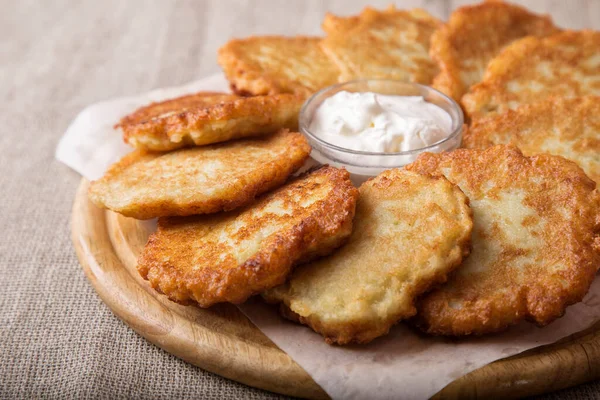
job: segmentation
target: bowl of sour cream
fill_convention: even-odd
[[[420,153],[450,151],[460,147],[464,118],[461,108],[455,101],[438,91],[428,86],[391,80],[368,79],[346,82],[322,89],[307,100],[301,110],[299,120],[300,131],[306,135],[312,147],[311,157],[317,162],[345,168],[350,172],[354,183],[358,184],[386,169],[401,167],[414,161]]]

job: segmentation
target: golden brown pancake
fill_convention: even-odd
[[[465,109],[472,119],[493,113],[500,113],[516,108],[520,105],[532,103],[552,96],[573,97],[589,95],[600,95],[600,32],[589,30],[567,31],[544,38],[528,37],[516,41],[509,45],[496,57],[490,61],[482,81],[471,88],[461,101]]]
[[[442,23],[422,9],[417,9],[406,11],[391,7],[382,11],[367,7],[358,16],[348,17],[339,17],[328,13],[322,26],[327,35],[322,44],[323,50],[335,63],[341,72],[339,81],[345,81],[361,78],[384,78],[429,84],[437,72],[436,66],[428,54],[431,35]]]
[[[148,105],[123,118],[116,126],[123,130],[125,142],[139,149],[154,151],[167,151],[189,146],[211,144],[251,136],[258,136],[274,132],[282,128],[297,129],[298,112],[303,102],[301,98],[288,94],[269,96],[243,97],[223,93],[202,92]]]
[[[587,96],[587,97],[565,98],[559,97],[549,98],[535,103],[523,105],[514,110],[510,110],[505,113],[475,120],[471,126],[464,132],[463,146],[469,148],[486,148],[498,144],[511,144],[517,146],[526,155],[545,153],[559,155],[576,162],[596,184],[600,181],[600,96]]]
[[[134,151],[112,166],[101,179],[92,182],[89,193],[90,198],[97,206],[115,211],[129,217],[146,219],[163,216],[180,216],[211,213],[237,208],[253,201],[256,196],[281,185],[290,175],[301,167],[310,154],[310,147],[302,134],[293,132],[282,131],[260,139],[246,139],[223,144],[183,149],[167,153],[158,153]]]
[[[442,177],[430,177],[398,169],[387,171],[361,185],[352,235],[346,245],[330,256],[297,268],[288,282],[263,294],[270,302],[281,302],[284,316],[305,324],[324,336],[329,344],[366,343],[388,332],[392,325],[415,314],[415,298],[433,286],[446,280],[447,274],[453,270],[469,252],[469,242],[472,226],[472,220],[467,198],[457,187]]]
[[[249,95],[261,95],[283,93],[292,93],[305,97],[322,88],[336,83],[339,72],[333,64],[325,55],[319,46],[321,39],[317,37],[309,37],[259,36],[242,39],[231,40],[219,50],[218,61],[231,85],[233,91],[240,94]]]
[[[543,327],[563,315],[567,306],[581,301],[587,292],[600,265],[600,197],[593,183],[575,163],[558,156],[543,154],[526,158],[516,147],[499,145],[483,150],[459,149],[452,152],[438,154],[426,153],[406,168],[420,173],[442,175],[459,186],[469,198],[474,220],[471,254],[456,271],[447,283],[425,295],[418,305],[417,323],[426,333],[442,335],[465,335],[497,332],[526,319]]]
[[[352,185],[347,171],[330,167],[323,167],[298,178],[275,191],[262,197],[255,203],[236,211],[208,216],[159,219],[158,229],[150,238],[138,261],[138,271],[154,288],[168,296],[171,300],[184,303],[194,301],[204,308],[220,302],[241,303],[252,295],[283,283],[294,265],[329,253],[344,242],[351,233],[357,195],[357,191]]]
[[[487,1],[479,4],[460,7],[453,11],[447,23],[436,31],[432,36],[430,54],[441,70],[434,80],[432,86],[458,101],[459,101],[469,88],[482,80],[487,64],[507,45],[517,39],[527,36],[547,36],[560,30],[553,25],[550,17],[534,14],[522,7],[500,1]]]

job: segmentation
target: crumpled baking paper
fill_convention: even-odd
[[[394,327],[389,334],[365,346],[340,347],[327,345],[321,336],[307,328],[281,319],[272,307],[255,298],[239,307],[259,329],[280,348],[287,353],[334,399],[388,399],[392,398],[415,399],[429,398],[454,380],[493,361],[517,354],[532,348],[551,343],[587,328],[600,319],[600,281],[596,280],[583,302],[570,307],[565,316],[542,329],[528,323],[523,323],[502,334],[461,340],[424,336],[403,324]],[[182,86],[156,90],[142,95],[106,101],[89,106],[78,115],[66,131],[56,150],[56,158],[90,180],[99,178],[110,165],[132,149],[122,142],[121,134],[113,129],[113,125],[124,115],[148,103],[198,91],[228,91],[228,85],[224,77],[220,74]]]

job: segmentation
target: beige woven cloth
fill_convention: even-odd
[[[88,104],[105,99],[144,92],[158,87],[179,85],[219,71],[215,59],[216,49],[229,38],[268,33],[318,34],[320,21],[326,10],[347,14],[362,8],[362,1],[284,1],[272,0],[250,1],[84,1],[21,1],[1,0],[0,6],[0,145],[0,253],[0,398],[151,398],[262,399],[279,397],[217,376],[185,363],[152,345],[128,328],[102,303],[84,277],[70,242],[69,215],[79,176],[53,159],[55,146],[71,120]],[[551,11],[560,25],[573,27],[598,27],[600,1],[541,1],[527,2],[538,11]],[[593,383],[545,397],[571,399],[600,398],[600,384]],[[441,18],[462,1],[404,1],[405,6],[424,6]],[[390,0],[370,2],[384,7]]]

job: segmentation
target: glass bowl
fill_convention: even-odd
[[[317,163],[346,168],[350,173],[355,184],[359,184],[369,178],[378,174],[387,169],[402,167],[414,161],[421,153],[428,152],[436,153],[454,150],[461,145],[464,117],[461,107],[452,99],[440,92],[430,87],[423,85],[392,80],[380,79],[363,79],[333,85],[318,91],[305,102],[300,112],[299,119],[299,129],[307,137],[312,149],[311,156]],[[434,144],[413,150],[390,153],[362,151],[347,149],[327,142],[310,131],[309,127],[316,110],[324,100],[340,91],[359,92],[372,92],[388,95],[413,96],[422,96],[425,101],[435,104],[447,112],[452,120],[451,131],[448,136]]]

